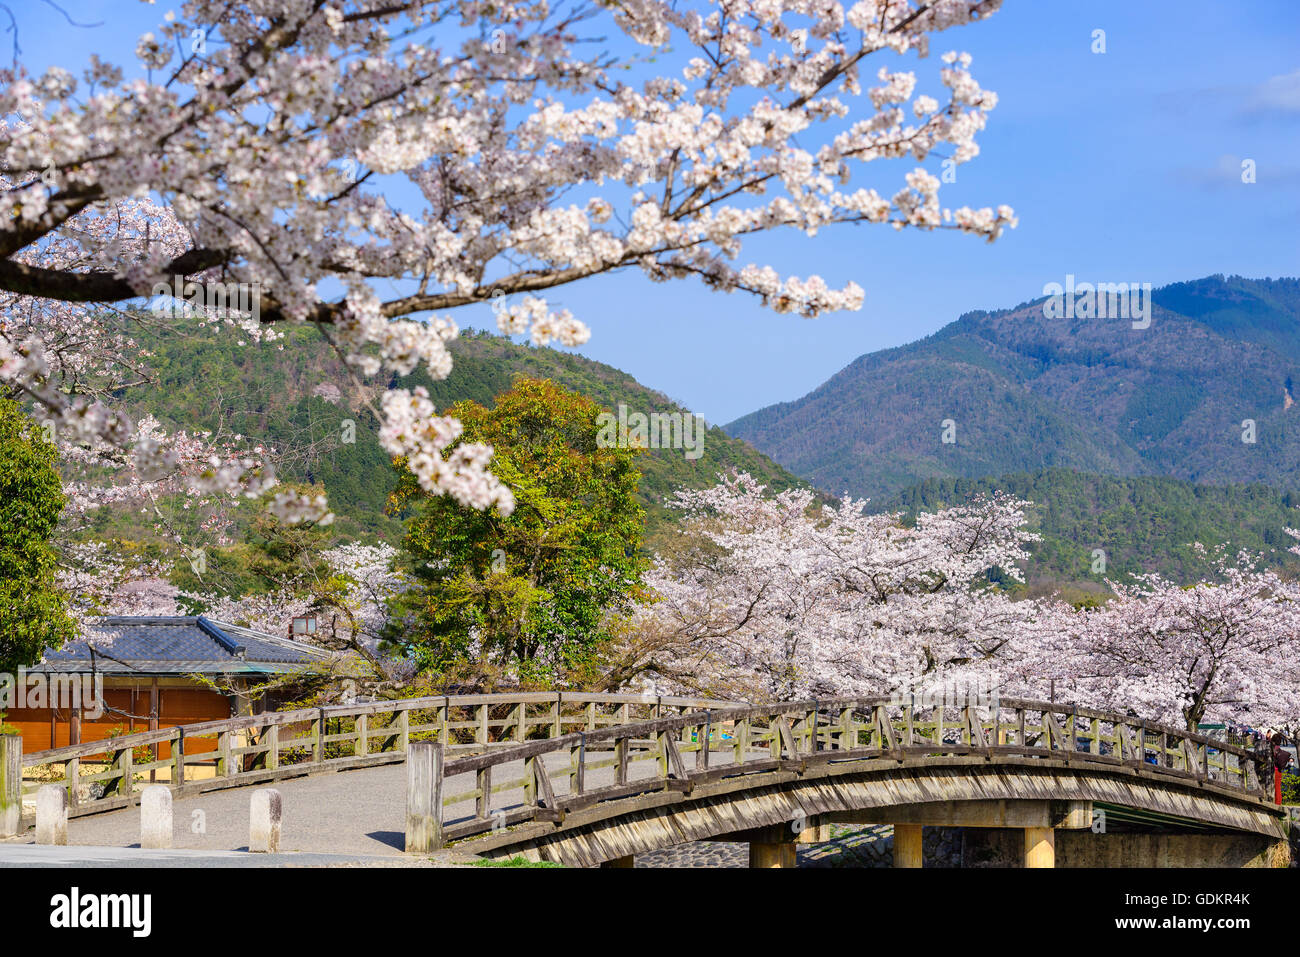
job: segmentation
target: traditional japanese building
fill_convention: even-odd
[[[319,647],[200,616],[190,617],[113,617],[98,619],[91,630],[99,639],[46,651],[43,662],[28,669],[25,685],[4,714],[4,721],[19,728],[27,752],[104,739],[115,735],[197,723],[263,711],[293,696],[292,683],[264,694],[256,693],[270,682],[282,683],[287,676],[317,674],[330,662],[331,654]],[[84,689],[75,704],[66,690],[76,680],[86,689],[94,685],[91,675],[102,676],[103,701],[89,700]],[[290,631],[307,634],[315,630],[296,621]]]

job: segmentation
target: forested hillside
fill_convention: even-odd
[[[1285,492],[1300,489],[1300,408],[1295,407],[1293,382],[1300,377],[1300,281],[1216,276],[1156,289],[1150,326],[1137,329],[1128,318],[1046,318],[1041,300],[996,312],[972,311],[926,339],[899,348],[862,356],[801,400],[760,409],[726,427],[803,478],[831,492],[887,499],[916,482],[934,478],[978,478],[1054,468],[1122,476],[1163,475],[1209,484],[1266,484]]]
[[[1190,545],[1195,541],[1214,546],[1222,543],[1264,554],[1266,563],[1300,569],[1300,558],[1287,552],[1296,542],[1283,529],[1300,526],[1300,494],[1282,493],[1263,485],[1207,486],[1164,477],[1112,477],[1053,469],[981,479],[937,479],[914,485],[891,500],[883,510],[902,510],[910,516],[968,500],[975,494],[1001,490],[1033,502],[1032,525],[1044,539],[1032,546],[1033,558],[1027,565],[1030,581],[1095,582],[1153,570],[1179,581],[1195,581],[1209,570],[1209,562]],[[1105,572],[1093,571],[1096,548],[1105,552]]]
[[[210,430],[239,435],[272,446],[282,457],[281,477],[324,485],[343,534],[395,536],[398,524],[382,512],[395,480],[388,456],[378,443],[376,420],[367,403],[376,401],[386,382],[356,383],[314,329],[289,329],[293,349],[270,343],[232,347],[228,341],[196,327],[184,335],[132,331],[153,356],[147,362],[155,377],[154,385],[131,389],[122,396],[133,414],[153,413],[170,429]],[[494,334],[467,332],[450,346],[456,361],[450,378],[432,382],[422,370],[392,385],[426,387],[439,410],[466,399],[489,405],[518,375],[545,378],[590,397],[613,412],[623,402],[631,413],[684,412],[681,406],[619,370],[572,353],[517,344]],[[638,459],[643,473],[641,492],[651,534],[666,515],[663,499],[678,487],[703,487],[715,483],[717,472],[735,467],[752,473],[779,490],[800,482],[747,444],[710,425],[705,432],[702,457],[687,459],[683,449],[650,449]],[[133,515],[102,510],[93,532],[127,537],[148,532]]]

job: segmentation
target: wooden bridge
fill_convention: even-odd
[[[639,852],[711,838],[749,841],[754,866],[790,866],[796,844],[824,840],[831,823],[893,824],[895,866],[920,866],[922,827],[932,825],[1022,831],[1025,866],[1052,866],[1059,863],[1155,863],[1125,857],[1121,848],[1139,844],[1134,832],[1153,828],[1184,848],[1162,859],[1171,863],[1281,863],[1288,859],[1285,815],[1260,786],[1250,752],[1224,741],[1139,719],[1048,702],[1008,699],[978,707],[913,706],[878,696],[750,705],[692,698],[541,693],[422,698],[263,714],[137,734],[26,755],[5,754],[5,782],[21,780],[24,796],[53,781],[65,784],[74,817],[131,805],[149,780],[165,783],[180,795],[405,762],[408,770],[406,849],[418,853],[448,846],[493,858],[518,855],[582,866],[628,866]]]

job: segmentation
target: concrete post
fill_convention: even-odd
[[[1024,829],[1025,848],[1024,857],[1024,867],[1029,868],[1055,868],[1055,832],[1053,828],[1028,827]]]
[[[443,745],[434,742],[418,741],[411,743],[406,758],[408,782],[405,851],[412,853],[426,853],[443,847],[441,816],[442,809]]]
[[[278,853],[281,834],[282,808],[282,799],[279,790],[269,788],[256,790],[251,797],[249,852],[270,853]]]
[[[168,786],[155,784],[144,787],[141,794],[141,834],[140,847],[147,849],[164,849],[171,848],[173,839],[172,791]]]
[[[893,867],[898,868],[921,868],[923,864],[923,826],[919,824],[894,824],[893,829]]]
[[[0,838],[17,835],[21,824],[21,782],[22,760],[22,738],[17,735],[0,735]]]
[[[37,793],[36,844],[63,846],[67,844],[68,796],[64,785],[43,785]]]

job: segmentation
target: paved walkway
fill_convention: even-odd
[[[298,853],[258,854],[236,851],[182,849],[164,850],[143,850],[137,847],[68,846],[64,847],[37,846],[31,843],[0,842],[0,868],[66,867],[155,868],[238,867],[242,868],[289,867],[417,867],[454,866],[448,858],[372,857],[357,855]]]
[[[405,859],[406,765],[392,765],[282,780],[271,785],[281,792],[283,809],[281,843],[282,852]],[[247,850],[251,796],[256,787],[240,787],[173,799],[173,848],[211,853]],[[69,820],[68,846],[139,847],[140,809],[132,807]],[[546,760],[560,794],[567,791],[567,755],[557,755]],[[446,781],[447,794],[466,793],[475,787],[474,775],[459,775]],[[495,769],[498,782],[523,777],[521,761]],[[523,802],[523,789],[494,796],[495,808]],[[474,807],[468,801],[448,808],[448,819],[471,815]],[[590,773],[587,780],[595,786],[612,781],[612,771],[601,769]],[[645,774],[653,773],[653,762],[638,762]],[[27,844],[35,840],[29,832]]]
[[[140,810],[134,807],[69,820],[68,847],[36,847],[30,831],[25,840],[0,842],[0,867],[81,865],[106,867],[449,866],[457,861],[456,853],[442,852],[430,860],[405,856],[406,765],[392,765],[284,780],[274,784],[284,801],[280,855],[248,854],[250,799],[255,787],[232,788],[173,800],[173,851],[139,849]],[[639,855],[637,865],[644,867],[747,867],[748,847],[743,843],[701,842]],[[856,834],[856,830],[825,846],[799,848],[799,866],[881,866],[880,854],[849,853],[862,844],[888,847],[877,835]],[[545,760],[557,794],[567,793],[568,755],[553,755]],[[459,775],[446,780],[447,794],[467,793],[475,787],[474,775]],[[522,762],[494,769],[497,782],[523,777]],[[589,770],[588,787],[612,783],[612,768]],[[636,761],[630,765],[630,778],[657,774],[654,761]],[[495,809],[523,802],[523,791],[494,795]],[[474,806],[468,801],[448,807],[448,820],[472,815]]]

